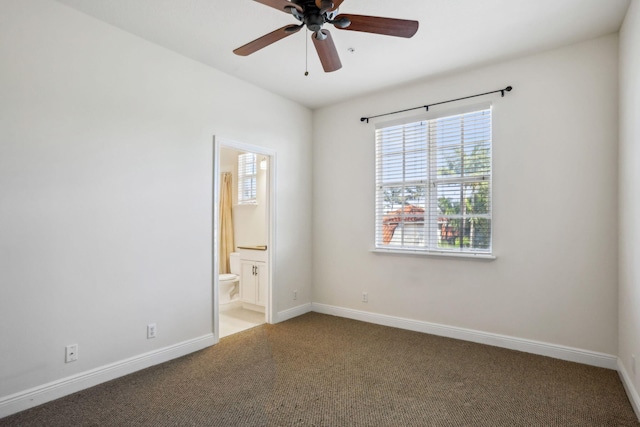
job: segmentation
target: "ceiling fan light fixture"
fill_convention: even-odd
[[[320,30],[325,22],[323,16],[315,13],[311,13],[304,16],[304,23],[310,31],[316,32]]]

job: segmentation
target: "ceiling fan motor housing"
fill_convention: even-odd
[[[330,11],[328,10],[322,13],[321,9],[317,7],[315,0],[292,0],[292,3],[299,5],[303,8],[303,12],[299,12],[296,8],[291,8],[291,12],[295,18],[304,24],[311,31],[316,32],[320,30],[324,24],[333,20],[338,13],[338,9]],[[328,2],[332,5],[334,3]]]

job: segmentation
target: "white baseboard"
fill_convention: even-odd
[[[593,366],[617,370],[617,357],[612,355],[552,344],[502,335],[426,322],[344,308],[316,303],[312,303],[312,311],[387,326],[467,341],[520,351]]]
[[[50,401],[120,377],[194,352],[210,346],[214,344],[214,337],[212,333],[203,336],[117,362],[45,384],[40,386],[0,398],[0,418],[37,406]]]
[[[283,311],[277,313],[277,318],[276,323],[282,322],[302,315],[312,311],[312,303],[308,303]]]
[[[617,366],[618,372],[620,376],[626,392],[628,396],[637,417],[640,421],[640,396],[637,389],[635,388],[634,383],[631,377],[626,370],[624,365],[620,359],[618,359]]]

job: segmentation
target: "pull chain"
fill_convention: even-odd
[[[308,37],[305,37],[306,42],[305,45],[305,74],[303,75],[307,76],[309,75],[308,68]],[[306,35],[308,35],[307,33]]]

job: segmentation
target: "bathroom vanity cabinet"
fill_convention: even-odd
[[[243,307],[252,310],[264,312],[267,301],[267,284],[268,280],[267,257],[266,251],[256,250],[242,250],[241,248],[240,253],[241,274],[240,272],[240,298],[243,303]]]

